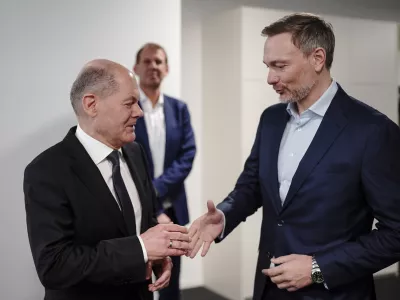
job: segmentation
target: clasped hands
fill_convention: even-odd
[[[262,273],[270,278],[273,283],[276,284],[279,289],[285,289],[292,292],[312,284],[311,276],[312,264],[312,257],[307,255],[291,254],[292,255],[282,256],[277,258],[273,258],[271,262],[278,266],[262,270]],[[196,255],[202,246],[201,256],[206,256],[212,242],[223,233],[224,227],[224,216],[222,212],[216,209],[212,201],[208,201],[207,204],[208,211],[193,222],[189,230],[189,235],[191,239],[190,245],[190,249],[186,255],[193,259]]]

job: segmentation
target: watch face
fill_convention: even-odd
[[[324,281],[322,274],[322,272],[318,271],[316,271],[312,273],[311,277],[313,282],[316,283],[323,283]]]

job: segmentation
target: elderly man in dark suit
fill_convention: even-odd
[[[24,187],[28,233],[34,261],[40,279],[45,288],[45,300],[99,300],[103,299],[124,300],[132,299],[151,300],[153,292],[168,286],[172,265],[170,257],[184,255],[189,247],[189,237],[185,228],[175,224],[157,224],[155,212],[155,192],[149,175],[143,150],[135,141],[135,124],[143,114],[138,104],[139,94],[136,82],[131,72],[119,64],[106,60],[95,60],[86,64],[78,76],[71,89],[71,101],[78,120],[78,126],[72,128],[61,142],[43,152],[27,166],[24,178]],[[158,279],[151,283],[152,268]]]

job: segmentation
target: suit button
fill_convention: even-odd
[[[278,223],[279,228],[280,227],[283,226],[284,222],[283,220],[279,220]]]

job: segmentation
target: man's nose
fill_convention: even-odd
[[[279,80],[278,76],[276,76],[275,72],[274,72],[270,70],[268,73],[267,79],[267,83],[270,85],[276,84]]]
[[[149,67],[153,69],[158,67],[157,66],[157,65],[155,61],[151,61],[149,65]]]
[[[139,118],[143,117],[144,114],[138,103],[136,103],[133,108],[132,112],[132,116],[135,118]]]

